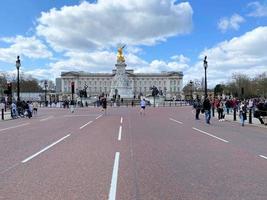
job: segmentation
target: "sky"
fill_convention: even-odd
[[[248,0],[190,0],[186,1],[174,0],[96,0],[92,1],[70,0],[6,0],[0,2],[0,72],[16,73],[15,61],[18,54],[21,59],[21,72],[40,79],[48,79],[53,81],[64,71],[111,72],[116,62],[117,48],[121,45],[126,45],[124,52],[127,68],[140,72],[183,71],[184,77],[184,85],[191,80],[201,80],[204,76],[203,59],[207,55],[208,67],[207,71],[208,89],[220,83],[228,83],[234,73],[246,74],[251,78],[267,71],[267,0],[258,1]]]

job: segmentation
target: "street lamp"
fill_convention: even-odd
[[[193,82],[194,81],[190,80],[190,94],[191,98],[190,96],[192,102],[193,98]]]
[[[208,95],[207,94],[207,75],[206,71],[208,66],[207,57],[206,55],[203,62],[203,63],[205,71],[205,97],[206,99]]]
[[[47,108],[47,88],[48,84],[46,79],[44,82],[45,90],[45,105]]]
[[[21,65],[19,56],[17,56],[16,64],[17,72],[17,100],[19,103],[20,99],[20,88],[19,73],[19,69]]]

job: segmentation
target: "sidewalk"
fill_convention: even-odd
[[[2,114],[0,110],[0,122],[3,121],[9,120],[12,119],[11,116],[11,112],[10,111],[4,112],[4,120],[2,120]]]
[[[251,126],[255,126],[265,128],[267,128],[267,125],[261,124],[259,120],[256,118],[252,117],[252,124],[249,124],[249,118],[247,115],[247,120],[245,120],[245,126],[247,125]],[[228,113],[230,114],[224,113],[225,115],[225,120],[228,121],[239,123],[241,126],[240,117],[239,119],[239,114],[237,113],[236,117],[236,121],[233,120],[234,116],[233,118],[233,113]],[[218,119],[218,114],[219,113],[215,112],[215,117],[213,117]]]

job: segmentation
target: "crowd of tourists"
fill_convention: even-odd
[[[38,107],[38,103],[36,102],[26,101],[28,102],[22,101],[20,102],[12,102],[11,107],[11,116],[13,119],[25,117],[31,118],[33,115],[37,115]]]
[[[247,118],[248,111],[251,110],[252,115],[260,120],[261,124],[264,124],[262,117],[267,115],[267,99],[262,98],[258,98],[244,99],[243,100],[235,98],[227,98],[223,99],[222,97],[217,97],[219,98],[206,98],[202,102],[198,97],[195,101],[193,105],[196,111],[195,116],[195,120],[199,120],[200,111],[201,112],[205,114],[205,119],[208,124],[210,123],[211,115],[214,116],[216,111],[217,112],[217,116],[219,121],[225,121],[225,114],[229,114],[234,112],[239,116],[242,126],[244,126],[244,123]]]

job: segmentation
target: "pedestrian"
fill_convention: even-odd
[[[242,126],[244,126],[244,123],[247,118],[247,107],[245,103],[243,102],[241,102],[240,107],[239,115],[241,122]]]
[[[145,115],[145,111],[146,103],[145,99],[143,98],[140,103],[141,108],[140,111],[140,115]]]
[[[74,100],[71,100],[70,105],[70,109],[71,113],[74,113]]]
[[[199,120],[199,116],[202,106],[200,99],[197,97],[196,101],[194,103],[194,105],[193,105],[196,111],[195,115],[195,119],[198,120]]]
[[[33,105],[32,106],[31,102],[28,102],[26,107],[27,115],[29,119],[32,117]]]
[[[11,108],[11,115],[13,119],[16,119],[17,117],[17,107],[15,103],[13,102],[12,101]]]
[[[38,109],[38,104],[39,103],[35,102],[33,104],[33,113],[36,117]]]
[[[220,100],[218,104],[218,108],[217,109],[218,113],[218,117],[219,121],[224,121],[224,101],[222,100]]]
[[[210,124],[211,112],[211,105],[210,101],[208,97],[206,97],[203,103],[203,109],[205,113],[205,117],[207,125],[208,124]]]
[[[103,110],[105,115],[106,115],[107,105],[107,101],[106,97],[103,97],[101,101],[102,101],[102,112]]]

